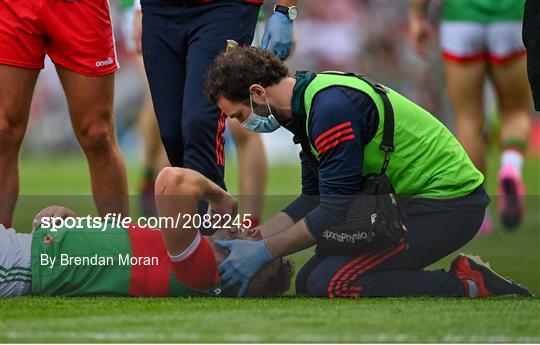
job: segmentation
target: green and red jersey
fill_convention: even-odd
[[[86,295],[147,296],[157,297],[162,296],[218,295],[220,291],[216,260],[207,241],[203,237],[197,251],[181,262],[172,263],[163,242],[159,231],[133,226],[127,229],[115,227],[109,225],[104,229],[60,229],[53,231],[39,227],[34,233],[32,243],[32,294],[39,295],[81,296]]]
[[[442,18],[446,21],[463,21],[481,23],[488,23],[506,21],[521,21],[523,17],[525,0],[444,0],[442,10]]]

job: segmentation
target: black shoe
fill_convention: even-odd
[[[503,296],[513,296],[534,297],[534,295],[525,287],[507,278],[501,276],[491,269],[488,263],[483,262],[480,257],[462,253],[451,263],[451,272],[457,276],[461,280],[472,280],[476,285],[478,297]]]

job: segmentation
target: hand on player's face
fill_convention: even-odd
[[[215,245],[215,241],[220,240],[231,241],[229,240],[242,239],[246,240],[250,239],[246,236],[246,232],[239,231],[237,228],[233,227],[234,228],[226,229],[223,228],[216,231],[211,235],[206,237],[212,245],[215,257],[218,264],[224,261],[229,254],[229,252],[216,244]]]
[[[241,285],[237,295],[239,297],[244,295],[248,287],[250,281],[262,268],[267,263],[274,259],[266,247],[264,241],[256,241],[236,240],[228,241],[218,240],[214,243],[229,250],[230,254],[218,266],[223,291],[224,291],[238,284]]]
[[[32,224],[32,230],[34,230],[40,225],[43,218],[46,217],[52,218],[54,217],[59,218],[76,217],[76,214],[71,210],[65,207],[61,206],[50,206],[41,210],[34,218]]]

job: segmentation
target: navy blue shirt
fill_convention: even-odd
[[[302,195],[283,210],[295,221],[305,217],[306,224],[310,232],[317,238],[328,227],[339,224],[344,221],[351,201],[360,191],[362,187],[364,148],[371,139],[375,136],[378,124],[378,115],[376,106],[369,96],[358,90],[346,87],[336,86],[321,91],[314,97],[309,118],[309,142],[317,150],[319,158],[318,162],[309,156],[311,152],[301,151],[300,156],[302,163]]]

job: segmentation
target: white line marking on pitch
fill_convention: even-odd
[[[111,340],[109,341],[146,340],[184,340],[199,341],[214,337],[197,333],[170,332],[162,333],[134,332],[87,332],[65,331],[41,331],[32,336],[29,332],[8,331],[3,334],[4,340],[13,339],[32,339],[36,340],[49,339],[73,339],[80,340],[84,339],[100,341]],[[288,335],[284,334],[275,336],[268,336],[257,334],[220,334],[215,336],[216,339],[220,339],[231,342],[261,342],[270,340],[275,341],[310,342],[344,342],[417,342],[420,340],[417,336],[410,334],[384,334],[364,334],[352,336],[340,335],[333,336],[323,335]],[[536,343],[540,342],[540,337],[536,336],[520,336],[516,337],[503,335],[491,335],[487,336],[475,335],[468,336],[453,334],[438,336],[433,336],[429,339],[438,339],[444,342],[483,342],[487,343],[500,342],[509,342]]]

